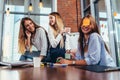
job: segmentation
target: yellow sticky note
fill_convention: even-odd
[[[86,18],[84,18],[82,26],[86,26],[90,25],[90,19]]]

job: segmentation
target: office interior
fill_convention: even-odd
[[[79,35],[78,33],[79,23],[82,17],[83,17],[88,14],[91,14],[96,20],[99,26],[100,32],[103,38],[110,50],[112,56],[116,62],[117,66],[120,66],[120,8],[119,10],[120,7],[119,2],[120,4],[120,0],[0,0],[0,60],[4,59],[7,60],[18,60],[20,56],[20,55],[18,52],[18,37],[20,21],[22,18],[26,16],[31,18],[38,24],[42,26],[47,30],[49,26],[48,23],[49,18],[48,17],[49,13],[58,11],[62,16],[66,26],[71,28],[71,46],[74,48],[78,47],[77,46],[77,40]],[[38,4],[42,1],[42,5]],[[33,49],[35,49],[34,46]]]

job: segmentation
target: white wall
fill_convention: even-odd
[[[2,51],[2,25],[3,13],[3,6],[4,0],[0,0],[0,61],[1,59],[2,53],[1,55]]]

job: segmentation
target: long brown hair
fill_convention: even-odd
[[[80,43],[80,48],[82,52],[81,53],[82,53],[82,56],[84,54],[84,47],[83,47],[84,33],[82,32],[81,27],[83,23],[83,21],[85,18],[88,18],[90,20],[90,24],[92,28],[91,31],[89,33],[90,34],[95,32],[98,33],[100,35],[99,29],[96,22],[95,19],[89,14],[86,16],[82,18],[81,22],[79,27],[79,38],[78,41]],[[107,48],[106,44],[105,44],[105,47],[108,52],[109,52],[108,48]],[[104,42],[105,43],[105,42]]]
[[[25,31],[26,29],[24,24],[26,20],[29,20],[34,24],[35,28],[35,32],[31,35],[34,35],[36,31],[36,27],[37,28],[41,27],[36,24],[35,23],[32,19],[28,17],[23,17],[25,18],[22,18],[20,25],[20,27],[18,39],[19,53],[25,54],[23,53],[27,50],[26,49],[25,43],[26,45],[25,41],[27,38],[26,33],[25,35]],[[29,44],[32,46],[32,43]]]
[[[57,12],[53,12],[48,15],[50,15],[54,16],[56,21],[54,22],[56,22],[55,25],[51,26],[50,24],[50,28],[54,31],[53,32],[55,38],[59,33],[60,31],[64,29],[64,25],[61,15]],[[63,48],[64,44],[63,36],[60,42],[60,47]]]

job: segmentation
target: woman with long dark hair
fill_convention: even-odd
[[[75,60],[68,60],[61,58],[57,58],[60,59],[60,63],[72,64],[81,65],[96,65],[111,66],[116,66],[116,63],[115,65],[114,61],[110,55],[110,53],[105,43],[100,35],[99,30],[94,18],[90,15],[88,15],[84,17],[81,21],[79,29],[79,34],[78,47],[77,51],[75,55]]]

